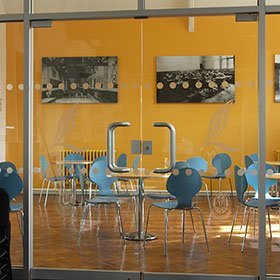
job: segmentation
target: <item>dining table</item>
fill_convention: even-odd
[[[74,174],[75,176],[76,167],[79,165],[88,165],[93,163],[93,161],[91,160],[52,160],[51,163],[54,164],[62,166],[70,165],[72,170],[73,170],[73,174],[70,174],[74,176],[74,181],[73,179],[71,188],[72,198],[70,202],[68,203],[74,206],[79,206],[83,204],[84,200],[84,191],[82,188],[82,198],[81,202],[79,202],[77,201],[76,182]]]
[[[144,190],[145,188],[144,184],[145,180],[150,179],[167,179],[171,173],[164,173],[166,174],[158,173],[148,172],[144,170],[136,170],[131,172],[123,173],[112,173],[112,176],[119,178],[130,180],[137,180],[137,201],[136,205],[137,221],[136,226],[137,228],[135,232],[130,233],[126,233],[125,238],[132,241],[144,241],[144,239],[147,241],[156,239],[157,236],[147,233],[145,233],[144,224],[144,202],[145,194]]]

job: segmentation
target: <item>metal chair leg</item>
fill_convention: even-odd
[[[82,217],[81,226],[80,224],[80,229],[78,237],[78,245],[80,245],[82,234],[85,224],[86,220],[89,207],[90,204],[85,203],[83,210]]]
[[[254,218],[253,225],[253,242],[255,242],[255,237],[256,233],[255,235],[256,229],[256,210],[258,209],[254,209],[253,212],[253,220]]]
[[[184,242],[185,228],[185,210],[182,210],[182,242]]]
[[[210,188],[211,198],[212,196],[212,186],[213,188],[212,183],[212,179],[210,179]]]
[[[191,208],[190,210],[190,215],[193,229],[194,233],[195,234],[196,234],[196,230],[193,217]]]
[[[99,235],[100,223],[101,210],[100,207],[102,205],[98,204],[97,209],[98,207],[98,218],[97,223],[96,236],[98,236]]]
[[[231,192],[231,196],[233,197],[233,191],[231,178],[228,178],[229,180]]]
[[[212,207],[211,209],[211,204],[209,194],[208,188],[207,184],[203,182],[203,184],[205,187],[207,197],[209,209],[211,213]]]
[[[150,214],[151,206],[152,208],[153,204],[150,204],[148,207],[147,217],[146,222],[145,232],[143,245],[144,249],[146,244],[146,239],[148,230],[148,226]]]
[[[200,215],[203,228],[204,232],[205,239],[207,247],[207,251],[210,252],[208,241],[206,230],[206,229],[205,225],[204,220],[201,209],[199,207],[197,207],[193,209],[197,209],[199,211]]]
[[[243,211],[241,223],[239,231],[240,233],[242,230],[243,224],[245,217],[247,209],[247,206],[245,206]]]
[[[270,210],[268,206],[267,208],[268,220],[269,224],[270,238],[272,241],[272,234],[271,223],[270,214]]]
[[[124,244],[125,242],[125,237],[124,233],[123,224],[121,213],[120,205],[118,202],[116,205],[118,219],[120,231],[121,239],[122,237]]]
[[[240,205],[238,205],[236,209],[232,224],[230,235],[228,241],[229,244],[231,241],[233,231],[236,220],[238,213],[238,212]]]
[[[44,178],[42,184],[39,198],[38,203],[39,204],[40,204],[43,192],[44,186],[46,179],[47,178]]]
[[[250,215],[250,210],[251,210],[249,207],[248,211],[249,209],[248,213],[246,226],[244,235],[242,245],[241,251],[243,254],[245,247],[246,237],[248,228]]]
[[[48,198],[49,189],[51,181],[49,181],[47,187],[45,198],[44,207],[46,207]]]
[[[167,231],[168,215],[168,211],[166,208],[164,211],[164,256],[168,255],[167,254]]]

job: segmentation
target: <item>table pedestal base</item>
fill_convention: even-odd
[[[132,233],[127,233],[125,234],[125,238],[126,240],[135,241],[144,241],[145,236],[145,232],[141,232],[140,236],[138,232],[134,232]],[[146,241],[149,241],[157,239],[157,236],[147,233],[146,236]]]

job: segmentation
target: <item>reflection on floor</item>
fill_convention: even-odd
[[[127,241],[125,246],[119,236],[115,207],[108,206],[106,210],[102,207],[99,237],[96,236],[96,229],[97,211],[92,209],[92,214],[88,218],[79,247],[77,241],[82,211],[82,207],[61,206],[58,202],[57,196],[50,196],[47,208],[37,206],[38,197],[34,196],[34,267],[89,269],[116,270],[160,272],[223,274],[248,274],[253,275],[257,274],[257,242],[253,242],[253,220],[250,226],[244,255],[241,251],[241,246],[244,229],[240,234],[239,230],[241,219],[241,212],[238,217],[231,245],[227,243],[231,225],[232,219],[236,204],[235,199],[231,199],[222,207],[215,206],[210,214],[205,196],[199,198],[199,206],[203,211],[206,224],[210,248],[210,253],[207,252],[201,224],[198,213],[193,213],[197,231],[194,237],[189,214],[186,215],[185,243],[181,243],[181,214],[173,211],[169,216],[168,241],[168,257],[163,257],[163,211],[153,207],[149,224],[149,231],[159,236],[157,240],[147,242],[146,249],[143,248],[143,242]],[[278,259],[280,255],[280,234],[278,210],[271,210],[273,237],[272,243],[267,237],[267,255],[268,273],[279,274],[280,270]],[[11,252],[13,265],[22,264],[22,247],[21,238],[15,215],[11,215],[12,229],[12,245]],[[132,204],[125,201],[122,205],[122,211],[125,232],[135,231],[135,224],[133,218]],[[152,200],[147,200],[145,204],[149,204]]]

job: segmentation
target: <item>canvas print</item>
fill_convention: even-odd
[[[280,54],[276,54],[274,58],[275,77],[275,102],[280,102]]]
[[[98,56],[94,57],[42,57],[42,103],[117,103],[118,99],[118,62],[117,57],[111,56]]]
[[[163,56],[157,57],[156,67],[157,83],[157,103],[224,103],[235,100],[235,84],[234,61],[234,55],[222,55],[220,56]]]

